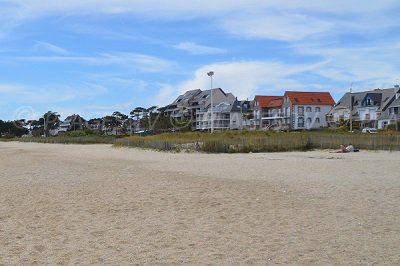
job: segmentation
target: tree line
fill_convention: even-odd
[[[103,117],[95,118],[87,120],[79,115],[72,115],[66,118],[69,126],[66,132],[73,132],[80,131],[89,134],[125,135],[129,133],[140,131],[151,132],[156,133],[172,131],[189,131],[192,127],[191,121],[179,120],[169,117],[164,116],[165,108],[157,108],[157,106],[152,106],[148,108],[137,107],[127,114],[117,111]],[[34,120],[24,120],[24,119],[13,121],[0,121],[0,136],[5,137],[20,137],[29,134],[36,137],[41,136],[50,136],[52,131],[57,130],[63,122],[57,112],[53,111],[48,111],[38,119]]]

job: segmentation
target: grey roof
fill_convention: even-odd
[[[246,100],[245,101],[241,101],[235,100],[235,101],[232,105],[231,112],[241,112],[245,113],[249,111],[250,111],[251,107],[251,102]]]
[[[393,99],[395,95],[395,88],[390,88],[388,89],[379,89],[367,91],[350,93],[346,93],[337,103],[333,109],[334,110],[344,108],[351,109],[351,97],[353,97],[353,114],[357,113],[358,108],[362,107],[364,102],[367,97],[371,98],[371,100],[375,101],[379,111],[385,111],[388,107]]]
[[[225,95],[227,94],[220,88],[214,88],[216,89],[211,89],[202,91],[200,94],[196,95],[193,100],[196,101],[200,101],[209,97],[210,97],[211,93],[212,90],[214,95],[216,91],[220,91]]]
[[[226,102],[233,103],[235,99],[235,98],[232,93],[226,93],[220,88],[216,88],[212,89],[206,90],[203,91],[199,94],[195,96],[191,102],[191,106],[196,107],[199,105],[206,103],[211,96],[211,92],[213,93],[214,99],[214,104],[217,104],[222,102]],[[219,92],[225,97],[221,98],[218,101],[218,96],[217,92]],[[209,105],[204,107],[208,108],[209,107],[210,103]]]
[[[171,105],[173,105],[182,102],[186,101],[187,102],[191,100],[192,98],[201,93],[201,90],[199,89],[194,89],[196,90],[191,90],[187,91],[183,94],[179,96],[178,97]]]
[[[69,123],[75,120],[80,119],[84,121],[84,119],[78,115],[74,114],[69,116],[64,120],[65,123]]]
[[[392,103],[391,103],[389,107],[400,107],[400,96],[398,99],[394,99]]]

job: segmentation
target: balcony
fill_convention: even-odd
[[[263,120],[276,119],[281,119],[285,118],[285,114],[283,113],[275,113],[273,114],[263,114],[261,119]]]

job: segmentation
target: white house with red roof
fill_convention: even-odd
[[[256,96],[254,100],[253,129],[276,130],[290,130],[309,129],[326,127],[327,125],[326,116],[335,104],[335,102],[329,92],[308,92],[286,91],[284,96]]]
[[[253,106],[253,118],[251,121],[251,128],[256,129],[269,129],[273,125],[275,120],[281,118],[281,108],[283,96],[264,96],[258,95],[254,97]]]
[[[336,103],[329,92],[308,92],[286,91],[283,98],[282,111],[284,118],[281,124],[282,129],[294,130],[322,128],[327,126],[327,121],[326,117]]]

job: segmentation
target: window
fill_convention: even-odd
[[[320,110],[321,112],[320,107],[315,107],[315,112],[320,112]]]
[[[317,117],[315,121],[316,123],[320,123],[320,118]]]
[[[303,117],[299,117],[298,120],[298,127],[304,127],[304,118]]]
[[[312,121],[312,119],[311,118],[307,118],[307,124],[310,125]]]
[[[311,112],[311,107],[306,107],[306,112]]]
[[[302,107],[298,107],[298,115],[304,115],[304,107],[300,106]]]

